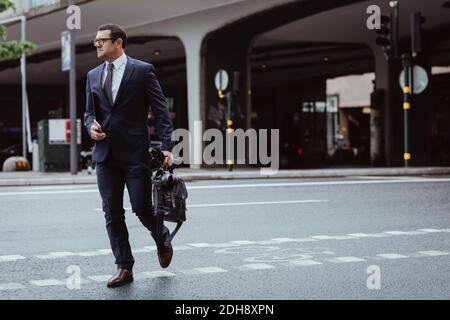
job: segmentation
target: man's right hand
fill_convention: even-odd
[[[101,141],[105,139],[106,138],[106,134],[102,132],[102,129],[99,123],[95,120],[94,121],[94,122],[92,126],[91,125],[90,134],[91,138],[96,141]]]

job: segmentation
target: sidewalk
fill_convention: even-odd
[[[280,170],[276,174],[270,175],[262,173],[259,169],[236,169],[230,172],[225,169],[193,169],[185,168],[177,169],[176,173],[187,181],[210,180],[256,179],[315,178],[349,177],[354,176],[410,176],[433,175],[450,175],[450,167],[412,167],[408,168],[400,167],[389,167],[385,168],[349,168],[286,170]],[[84,171],[73,177],[70,173],[51,173],[29,172],[16,172],[8,173],[0,172],[0,186],[29,186],[87,184],[97,184],[95,172],[91,175]]]

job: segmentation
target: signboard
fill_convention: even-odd
[[[71,132],[70,123],[70,119],[49,119],[49,145],[70,145],[70,136]],[[77,144],[81,146],[81,120],[77,118]]]
[[[63,31],[61,35],[61,49],[62,57],[61,55],[62,67],[62,71],[68,71],[70,70],[71,62],[71,36],[69,31]]]
[[[427,87],[429,81],[427,73],[425,69],[419,66],[414,66],[413,69],[413,94],[419,94],[423,92]],[[399,84],[402,89],[405,85],[405,73],[406,72],[402,71],[399,78]]]
[[[216,75],[215,78],[215,85],[217,90],[224,91],[227,89],[229,82],[229,77],[228,73],[224,70],[219,70]]]

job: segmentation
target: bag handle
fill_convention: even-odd
[[[178,222],[176,227],[172,233],[170,233],[169,237],[166,239],[165,244],[167,247],[170,244],[178,231],[183,223],[184,222]],[[169,241],[169,243],[166,242]]]

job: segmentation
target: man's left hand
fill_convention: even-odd
[[[172,167],[174,162],[173,154],[171,152],[167,151],[163,151],[164,156],[165,154],[165,159],[162,166],[163,167],[165,168]]]

